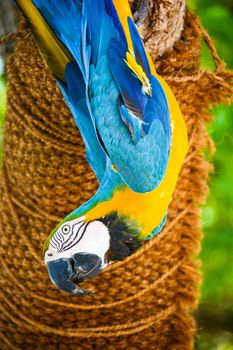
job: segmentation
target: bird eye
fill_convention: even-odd
[[[70,226],[68,225],[64,225],[62,228],[62,233],[66,235],[70,232]]]

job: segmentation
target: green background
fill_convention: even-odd
[[[201,254],[203,277],[201,301],[197,312],[198,332],[196,339],[196,348],[202,350],[233,350],[233,192],[232,183],[233,177],[232,173],[233,161],[233,106],[219,106],[213,109],[214,121],[208,126],[208,130],[216,145],[216,153],[210,159],[215,168],[215,172],[210,177],[210,192],[206,203],[202,211],[202,220],[204,231],[204,236]],[[229,68],[233,68],[233,0],[188,0],[189,7],[201,17],[202,22],[214,39],[220,56],[226,63]],[[1,131],[5,106],[5,79],[0,77],[0,142],[2,138]],[[206,46],[202,45],[202,67],[210,69],[214,67],[211,57]],[[0,157],[2,152],[0,146]]]
[[[203,276],[202,293],[199,309],[197,313],[199,332],[197,339],[197,348],[203,350],[233,350],[233,173],[233,105],[229,107],[221,105],[213,109],[214,121],[208,126],[208,130],[216,145],[216,153],[210,159],[213,163],[216,171],[210,177],[210,192],[205,206],[202,211],[202,221],[204,229],[204,236],[201,255]],[[189,5],[201,18],[203,25],[214,39],[219,55],[225,62],[228,68],[233,68],[233,0],[190,0]],[[214,65],[207,49],[203,44],[202,51],[202,66],[209,69],[213,69]]]

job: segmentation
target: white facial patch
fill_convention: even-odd
[[[90,223],[89,224],[85,233],[85,234],[76,247],[74,247],[74,252],[83,252],[98,255],[104,261],[104,257],[110,246],[110,236],[108,230],[108,229],[102,222],[98,221],[94,221]]]
[[[48,249],[45,254],[45,263],[61,258],[66,258],[71,256],[77,253],[85,253],[98,255],[101,259],[104,265],[104,258],[106,253],[109,249],[110,245],[110,237],[108,229],[103,223],[99,221],[87,222],[84,221],[85,217],[80,217],[80,218],[66,222],[58,229],[51,239]]]

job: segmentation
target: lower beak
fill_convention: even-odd
[[[49,275],[52,281],[60,290],[76,295],[87,295],[92,294],[92,291],[88,291],[80,288],[77,284],[93,277],[97,275],[101,270],[102,261],[100,257],[94,254],[81,253],[77,253],[69,258],[61,258],[47,263],[47,267]]]

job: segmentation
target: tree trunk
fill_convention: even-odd
[[[7,34],[15,32],[17,27],[17,15],[15,10],[15,6],[8,0],[2,0],[0,3],[0,38]],[[12,46],[10,42],[6,47],[2,45],[1,47],[0,45],[0,56],[4,57],[5,59],[5,54],[11,52],[12,50]]]
[[[167,49],[172,48],[175,42],[179,39],[184,26],[184,17],[186,6],[186,0],[141,0],[143,1],[135,0],[130,1],[136,23],[140,27],[143,38],[151,55],[155,58],[158,55],[162,55]]]

